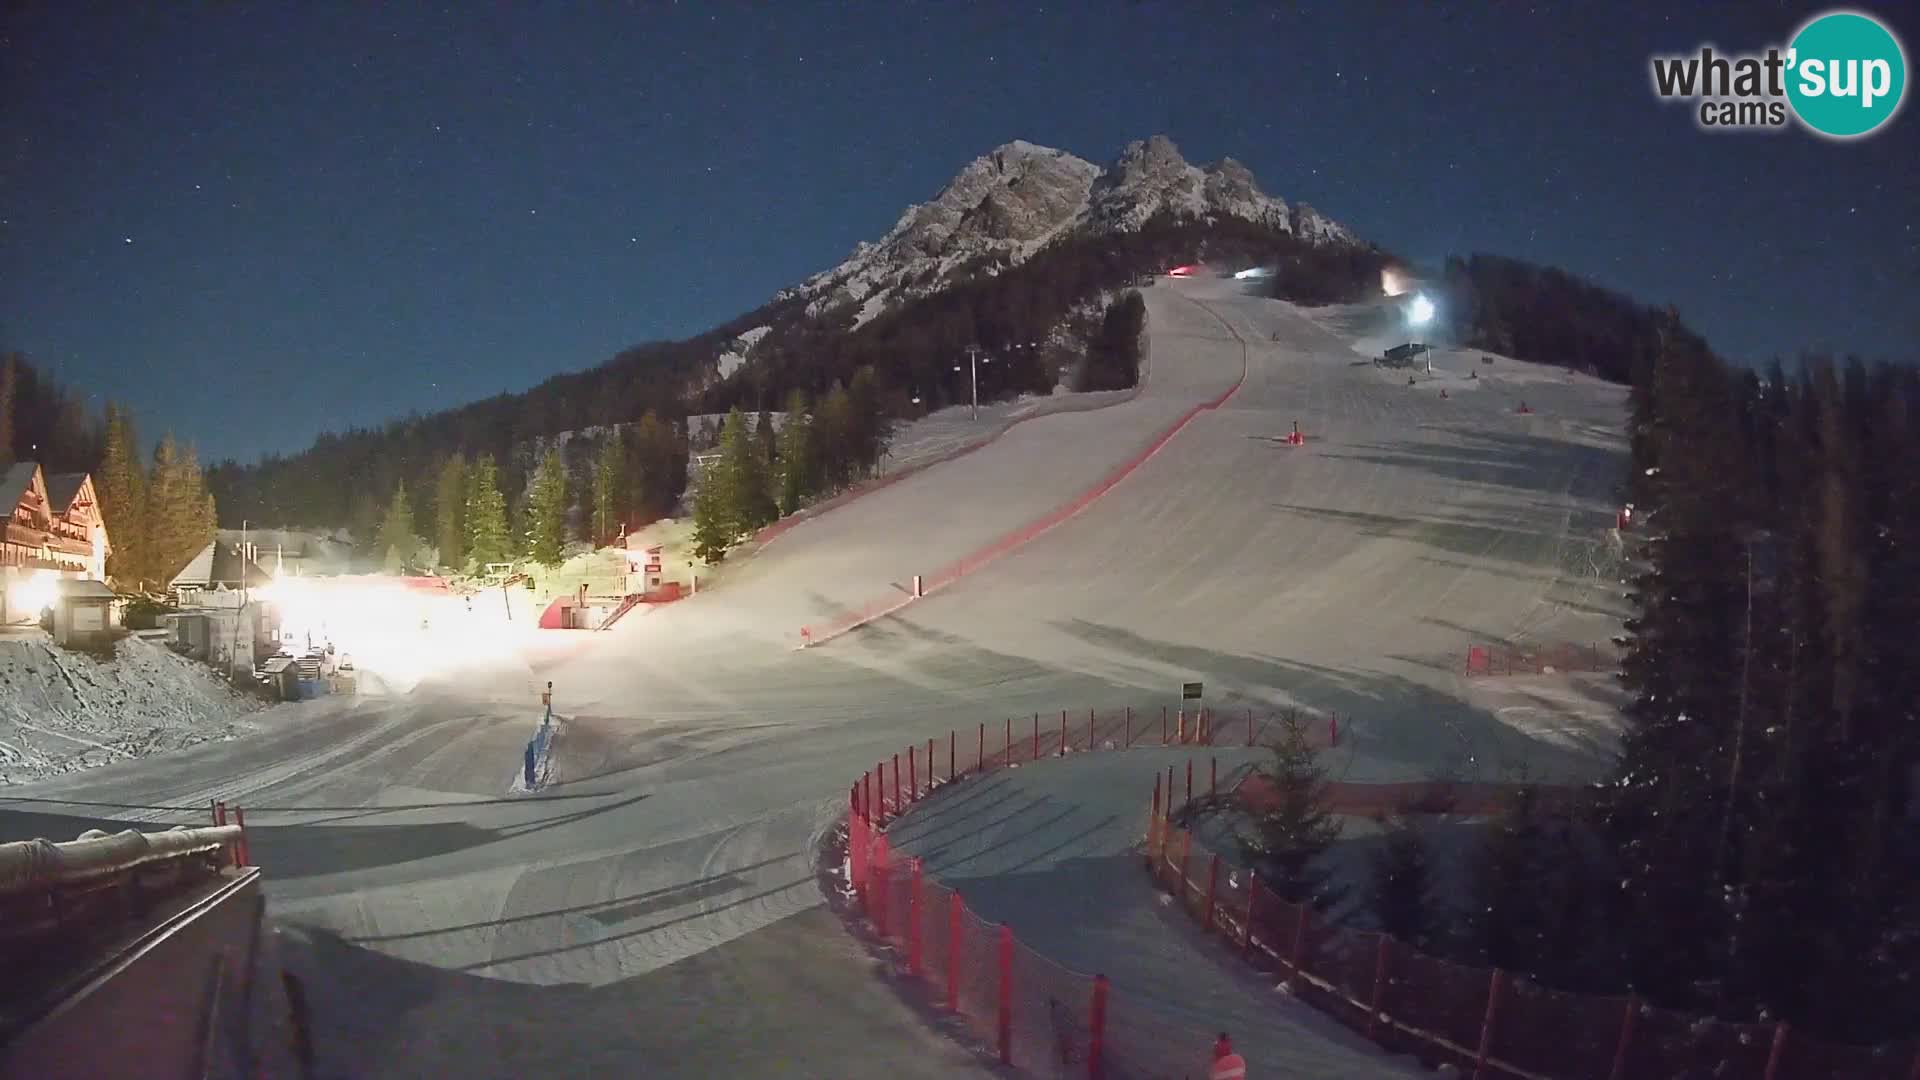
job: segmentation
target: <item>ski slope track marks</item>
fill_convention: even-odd
[[[506,1077],[585,1074],[947,1077],[990,1074],[895,991],[824,903],[816,856],[858,774],[906,747],[1010,715],[1175,702],[1181,681],[1203,681],[1214,708],[1295,701],[1343,717],[1335,773],[1347,780],[1593,776],[1611,751],[1617,701],[1606,677],[1464,678],[1470,640],[1606,641],[1620,627],[1621,590],[1605,539],[1622,465],[1623,391],[1574,375],[1444,350],[1412,388],[1353,350],[1391,318],[1384,307],[1310,311],[1236,294],[1228,282],[1186,281],[1146,289],[1153,376],[1133,399],[1098,410],[1037,415],[982,446],[819,514],[683,601],[559,648],[499,652],[394,696],[275,707],[249,736],[12,788],[0,795],[0,838],[69,838],[94,825],[203,821],[210,796],[243,804],[288,964],[308,985],[321,1075]],[[1036,850],[1059,847],[1046,875],[982,857],[958,871],[983,909],[1014,885],[1036,887],[1015,928],[1030,948],[1111,971],[1178,958],[1174,938],[1130,944],[1128,928],[1159,934],[1134,895],[1108,895],[1070,871],[1105,860],[1139,828],[1156,754],[1113,754],[1105,782],[1032,792],[1077,827],[1028,820]],[[962,564],[956,582],[823,648],[794,651],[794,633]],[[533,796],[510,792],[548,678],[565,725],[548,786]],[[1308,1017],[1295,1017],[1299,1063],[1366,1055]],[[984,562],[964,563],[1105,486],[1104,493]],[[1304,1064],[1291,1075],[1369,1075],[1392,1064],[1376,1056],[1341,1074]],[[1194,991],[1223,1008],[1238,988],[1210,983]],[[1114,955],[1072,952],[1105,934]],[[1294,419],[1308,442],[1284,445]]]

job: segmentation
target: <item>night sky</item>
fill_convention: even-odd
[[[1842,145],[1799,132],[1709,136],[1649,90],[1648,54],[1780,44],[1818,5],[1735,4],[1632,16],[1611,3],[1444,13],[1437,4],[1317,4],[1305,13],[1218,4],[977,5],[766,5],[376,5],[7,5],[0,55],[0,338],[73,386],[133,404],[149,437],[168,427],[197,442],[205,459],[298,449],[320,431],[461,403],[600,362],[630,343],[692,335],[752,307],[880,234],[976,155],[1019,137],[1107,163],[1128,140],[1166,132],[1193,162],[1237,156],[1271,193],[1313,205],[1383,246],[1421,260],[1481,249],[1556,264],[1651,302],[1673,302],[1721,351],[1741,360],[1818,348],[1909,360],[1920,328],[1920,117],[1911,101],[1880,135]],[[1910,60],[1920,51],[1914,8],[1866,3],[1904,39]]]

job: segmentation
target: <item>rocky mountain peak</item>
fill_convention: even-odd
[[[967,266],[1017,264],[1069,230],[1136,230],[1161,212],[1189,218],[1238,217],[1324,243],[1353,242],[1352,234],[1306,207],[1293,207],[1262,192],[1249,169],[1230,157],[1204,169],[1190,164],[1167,135],[1130,142],[1105,170],[1073,154],[1022,140],[1011,141],[968,163],[931,201],[908,208],[880,241],[860,244],[848,259],[780,296],[806,296],[811,313],[858,303],[855,322],[865,322],[894,301],[939,290]]]

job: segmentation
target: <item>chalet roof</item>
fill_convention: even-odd
[[[243,558],[237,544],[210,541],[169,581],[172,588],[212,588],[223,586],[230,588],[258,587],[271,584],[273,578],[257,565]]]
[[[57,590],[62,597],[86,599],[113,599],[116,593],[104,583],[93,579],[62,579],[56,583]]]
[[[87,481],[89,474],[81,473],[51,474],[45,478],[48,501],[51,512],[57,514],[66,514],[74,498]]]
[[[31,486],[35,475],[39,468],[37,462],[25,461],[10,465],[0,477],[0,505],[4,505],[6,512],[11,513]]]

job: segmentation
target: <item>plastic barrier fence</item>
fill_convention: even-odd
[[[1101,976],[1067,969],[1024,946],[1009,927],[987,922],[968,908],[962,896],[926,876],[918,860],[893,853],[885,827],[907,807],[955,781],[1003,767],[1071,753],[1145,746],[1253,746],[1274,720],[1249,709],[1230,714],[1165,708],[1140,712],[1133,708],[1036,713],[930,739],[876,764],[849,791],[847,872],[858,906],[878,936],[895,947],[901,969],[923,982],[935,1004],[956,1017],[1003,1062],[1041,1075],[1123,1077],[1204,1075],[1215,1032],[1174,1023]],[[1190,763],[1181,781],[1206,790],[1224,779],[1209,761],[1196,768]]]
[[[1796,1033],[1786,1024],[1731,1023],[1671,1012],[1628,997],[1573,994],[1542,987],[1504,971],[1461,965],[1433,957],[1387,935],[1332,925],[1306,905],[1291,904],[1169,820],[1177,803],[1156,785],[1147,837],[1147,864],[1156,884],[1183,903],[1194,922],[1226,939],[1253,966],[1291,984],[1292,993],[1392,1051],[1414,1052],[1430,1063],[1450,1062],[1470,1076],[1594,1080],[1681,1076],[1798,1080],[1843,1077],[1859,1080],[1909,1080],[1920,1075],[1920,1039],[1867,1047],[1828,1044]]]

